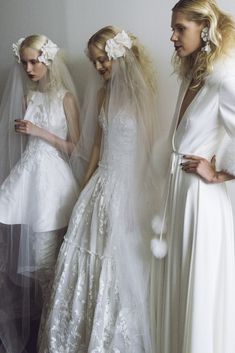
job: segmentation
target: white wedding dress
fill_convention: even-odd
[[[133,180],[132,173],[137,141],[136,122],[126,111],[120,111],[111,121],[107,122],[103,109],[99,117],[99,122],[103,130],[103,154],[97,170],[82,192],[73,211],[68,230],[58,258],[51,299],[45,307],[39,338],[39,353],[149,353],[150,349],[145,342],[144,331],[149,326],[146,320],[148,313],[148,303],[137,299],[137,287],[144,291],[147,283],[137,283],[141,270],[145,271],[145,278],[148,277],[149,259],[145,260],[141,257],[141,244],[135,244],[135,240],[130,244],[130,235],[133,230],[131,217],[132,209],[129,194]],[[130,256],[129,263],[124,262],[126,249]],[[125,224],[125,220],[129,213],[130,224]],[[142,315],[142,304],[147,315]],[[129,276],[133,269],[134,276]]]
[[[8,225],[19,224],[26,224],[33,228],[33,232],[46,232],[66,227],[77,196],[77,185],[71,169],[66,161],[58,150],[45,141],[37,137],[29,136],[27,146],[20,159],[11,171],[10,175],[4,181],[0,188],[0,222]],[[47,94],[40,92],[33,92],[28,99],[27,109],[24,118],[39,126],[60,137],[66,140],[68,131],[66,119],[63,107],[63,98],[66,91],[62,90],[56,96],[50,99]]]
[[[13,224],[19,235],[11,236],[14,242],[20,234],[20,243],[18,253],[14,255],[13,261],[18,261],[18,272],[39,277],[43,292],[46,292],[49,279],[51,278],[58,253],[73,207],[77,199],[78,191],[77,183],[67,160],[57,149],[45,141],[35,136],[29,136],[27,144],[18,161],[0,187],[0,223],[12,227],[11,235],[13,233]],[[47,130],[63,139],[67,138],[68,131],[67,122],[63,106],[63,100],[66,90],[60,89],[55,96],[51,97],[45,93],[37,91],[29,93],[27,97],[27,108],[24,119],[30,121],[34,124]],[[4,244],[8,241],[6,234]],[[0,260],[4,262],[12,259]],[[4,228],[2,224],[4,234]]]

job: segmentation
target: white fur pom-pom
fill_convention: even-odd
[[[156,258],[160,258],[160,259],[165,257],[167,253],[168,249],[167,243],[166,240],[160,239],[162,240],[158,239],[155,238],[151,240],[151,249],[153,254]]]
[[[160,233],[165,234],[166,232],[166,228],[165,224],[162,230],[163,223],[162,225],[162,220],[159,215],[156,215],[152,220],[152,228],[155,234],[157,235],[158,234],[162,234]]]

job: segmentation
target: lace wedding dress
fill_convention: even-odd
[[[6,178],[0,188],[0,222],[6,224],[26,224],[31,226],[34,232],[44,232],[62,228],[67,225],[74,204],[76,199],[77,189],[76,183],[71,170],[68,164],[59,151],[45,141],[35,136],[29,136],[28,142],[20,160],[11,171],[10,175]],[[43,128],[64,139],[67,137],[68,129],[63,107],[63,98],[65,93],[62,89],[53,100],[48,97],[48,95],[38,91],[31,94],[28,100],[28,106],[24,119],[30,121],[36,125]]]
[[[136,239],[136,243],[129,240],[134,229],[132,210],[132,200],[128,197],[134,177],[132,173],[137,141],[136,122],[126,111],[121,111],[108,123],[102,110],[98,120],[103,130],[103,154],[98,169],[82,192],[73,211],[68,230],[58,258],[54,283],[50,300],[44,309],[39,340],[39,353],[150,353],[150,344],[145,342],[148,336],[144,333],[148,326],[148,307],[147,296],[143,294],[146,290],[146,284],[141,282],[141,271],[145,271],[145,278],[148,278],[148,261],[141,252],[143,244]],[[130,219],[128,224],[124,223],[126,218]],[[125,256],[126,252],[130,254]]]

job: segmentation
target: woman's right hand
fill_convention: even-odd
[[[31,122],[27,120],[21,119],[16,119],[15,122],[15,131],[18,133],[20,133],[28,135],[36,136],[40,136],[41,128],[37,126]]]

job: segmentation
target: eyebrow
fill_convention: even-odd
[[[177,23],[175,24],[173,25],[175,26],[171,25],[171,28],[180,27],[178,26],[185,27],[186,27],[185,24],[181,23]]]
[[[101,55],[95,58],[90,59],[93,61],[99,60],[103,58],[104,58],[108,57],[104,54],[105,55]]]
[[[23,57],[22,56],[21,60],[26,61],[30,61],[34,60],[38,61],[38,56],[34,58],[29,58],[28,60]]]

